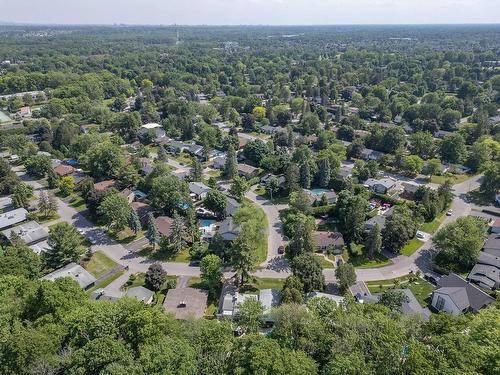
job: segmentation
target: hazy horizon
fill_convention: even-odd
[[[189,0],[179,1],[145,0],[139,3],[135,0],[47,0],[43,2],[36,0],[24,0],[23,7],[26,11],[19,11],[19,4],[8,0],[0,0],[0,21],[7,23],[50,25],[174,25],[197,26],[232,26],[237,25],[262,26],[373,25],[420,25],[473,24],[500,24],[500,0],[358,0],[354,2],[349,0]]]

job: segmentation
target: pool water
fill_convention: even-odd
[[[311,191],[314,195],[319,196],[331,190],[324,188],[314,188],[316,189],[311,189]]]
[[[211,226],[211,225],[215,223],[215,220],[209,219],[200,219],[200,227],[203,228],[207,228]]]

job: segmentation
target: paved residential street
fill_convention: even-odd
[[[136,255],[138,251],[148,242],[144,237],[124,246],[120,244],[106,234],[105,230],[93,224],[81,213],[62,200],[58,198],[60,219],[56,221],[64,221],[72,224],[78,229],[82,230],[88,238],[92,237],[96,242],[91,248],[93,252],[101,251],[119,264],[129,268],[128,274],[139,272],[146,272],[152,260]],[[286,278],[290,273],[288,262],[283,256],[278,254],[278,247],[284,243],[282,227],[278,212],[288,205],[273,205],[270,201],[250,190],[246,193],[247,198],[264,210],[268,221],[268,255],[266,260],[254,274],[258,277],[275,278]],[[393,264],[385,267],[368,269],[356,269],[358,281],[367,281],[389,279],[403,276],[413,271],[429,272],[431,268],[431,258],[432,240],[428,240],[422,247],[409,257],[401,255],[392,258]],[[444,218],[443,225],[455,220],[459,217],[471,214],[471,205],[464,200],[466,193],[479,187],[481,176],[476,176],[468,180],[454,186],[455,197],[452,204],[453,214]],[[188,276],[200,276],[200,271],[199,267],[190,266],[186,263],[162,262],[163,267],[169,275]],[[31,180],[24,172],[18,171],[23,180],[33,186],[36,196],[43,187],[39,182]],[[325,269],[324,274],[327,282],[335,282],[334,269]],[[230,277],[234,274],[229,271],[225,273],[225,277]],[[118,284],[116,280],[113,285]],[[126,277],[122,276],[120,280]]]

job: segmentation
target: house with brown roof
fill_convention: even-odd
[[[105,180],[94,184],[94,189],[100,191],[106,191],[111,188],[116,188],[117,184],[118,183],[114,180]]]
[[[150,205],[143,202],[132,202],[131,205],[132,209],[136,212],[140,220],[142,225],[145,226],[147,223],[148,217],[149,212],[153,213],[155,211],[154,210]]]
[[[30,107],[28,106],[22,106],[17,113],[17,115],[24,118],[25,117],[31,117],[32,113]]]
[[[173,221],[172,217],[166,216],[160,216],[155,219],[155,223],[159,233],[164,236],[169,237],[170,237],[172,231],[171,229]]]
[[[237,167],[237,172],[240,177],[251,178],[252,178],[258,175],[259,171],[259,169],[254,167],[247,164],[243,164],[239,163]]]
[[[121,191],[120,190],[120,194],[124,196],[128,201],[130,203],[132,203],[134,201],[135,197],[135,195],[133,191],[127,188],[126,188]]]
[[[65,164],[60,164],[53,168],[53,172],[60,176],[60,177],[69,175],[75,172],[75,168],[69,165]]]
[[[342,234],[338,232],[329,232],[317,231],[313,233],[313,240],[315,244],[317,252],[323,252],[330,251],[336,254],[340,254],[345,244]]]

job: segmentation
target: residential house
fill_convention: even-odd
[[[377,224],[380,230],[384,229],[385,227],[385,223],[387,218],[391,216],[394,210],[394,207],[391,207],[383,213],[375,216],[365,221],[364,226],[364,232],[368,232]]]
[[[3,230],[14,226],[26,220],[28,212],[26,209],[22,208],[17,208],[19,209],[12,210],[8,212],[0,214],[0,230]]]
[[[143,303],[147,305],[151,304],[153,302],[154,292],[142,286],[138,286],[136,287],[132,287],[128,289],[125,293],[126,298],[127,297],[134,298]]]
[[[111,188],[116,188],[117,186],[117,182],[114,180],[105,180],[94,184],[94,189],[98,191],[106,191],[110,189]]]
[[[264,309],[263,317],[262,318],[264,323],[272,324],[274,321],[271,314],[271,310],[281,305],[282,295],[279,291],[271,289],[266,289],[260,290],[258,295],[253,294],[239,293],[233,287],[225,287],[223,290],[218,315],[219,318],[228,318],[232,319],[238,315],[240,305],[244,303],[248,299],[255,299],[261,302]]]
[[[498,289],[500,285],[500,257],[481,251],[478,261],[474,266],[467,278],[469,280],[477,284],[483,288]]]
[[[241,231],[241,226],[234,221],[232,217],[228,217],[222,221],[219,226],[218,231],[219,233],[225,241],[233,241],[237,238]]]
[[[236,212],[241,206],[241,204],[234,199],[230,197],[228,197],[227,200],[226,212],[226,216],[233,216]]]
[[[32,114],[31,110],[29,106],[24,106],[19,109],[19,111],[15,114],[22,118],[31,117],[32,115]]]
[[[26,245],[30,245],[38,243],[48,238],[49,234],[47,230],[42,226],[35,221],[30,221],[9,229],[3,230],[1,233],[9,242],[13,232],[14,234],[15,232]]]
[[[339,305],[344,301],[344,297],[328,293],[318,292],[310,292],[306,294],[306,300],[308,301],[313,298],[326,298],[337,303]]]
[[[186,150],[189,154],[198,158],[198,159],[202,159],[204,157],[203,154],[204,147],[200,145],[196,144],[190,144],[187,148]]]
[[[401,184],[403,188],[403,192],[402,192],[401,196],[407,199],[414,199],[416,193],[419,189],[422,186],[412,181],[405,181],[401,183]]]
[[[286,180],[285,176],[281,175],[279,176],[273,175],[275,174],[268,173],[260,179],[260,184],[265,186],[271,177],[275,177],[278,181],[278,184],[279,188],[284,188],[286,184]]]
[[[208,292],[204,290],[187,287],[183,288],[177,288],[169,290],[165,299],[163,306],[166,311],[173,314],[175,318],[184,320],[190,318],[201,318],[204,316],[207,304],[208,296]]]
[[[257,176],[259,172],[259,169],[249,165],[240,163],[237,167],[237,172],[240,177],[244,177],[248,179],[252,178]]]
[[[316,251],[321,252],[332,252],[335,254],[341,254],[343,248],[345,244],[342,234],[337,232],[331,232],[315,231],[313,234],[313,240],[316,247]]]
[[[143,202],[132,202],[131,205],[132,209],[136,212],[143,227],[147,225],[148,215],[149,213],[153,213],[154,209],[149,205]]]
[[[156,123],[149,123],[142,125],[141,128],[142,129],[150,130],[151,129],[161,128],[162,126],[160,124]]]
[[[404,294],[408,298],[408,302],[403,302],[401,306],[401,313],[405,315],[413,316],[417,315],[421,317],[424,321],[428,321],[430,319],[431,313],[428,308],[423,308],[420,304],[411,290],[406,288],[407,289],[394,289],[395,292],[400,292]],[[371,295],[363,296],[363,303],[378,303],[380,298],[380,294]]]
[[[198,200],[203,200],[211,189],[211,188],[200,182],[189,182],[188,186],[189,186],[190,195],[195,199]]]
[[[353,176],[352,169],[353,168],[341,167],[339,170],[338,175],[338,179],[342,180],[346,180],[345,179]]]
[[[435,138],[444,139],[446,136],[451,135],[454,133],[452,132],[441,130],[439,130],[435,132],[434,135]]]
[[[80,170],[75,170],[73,173],[69,174],[73,179],[75,186],[78,186],[87,176],[85,173]]]
[[[48,243],[47,239],[40,242],[35,243],[28,246],[30,249],[38,255],[40,255],[45,252],[52,248],[51,247]]]
[[[371,149],[365,148],[361,153],[361,158],[367,160],[379,160],[381,156],[386,155],[382,152],[376,151]]]
[[[269,134],[271,135],[281,130],[283,128],[279,127],[278,127],[267,125],[263,126],[260,129],[262,133]]]
[[[183,151],[187,150],[189,146],[189,144],[185,144],[184,142],[174,140],[170,142],[166,148],[167,151],[171,153],[176,154],[180,153]]]
[[[239,149],[245,148],[243,147],[248,143],[248,139],[241,136],[238,136],[238,145]]]
[[[75,171],[75,168],[69,165],[63,164],[59,164],[59,165],[54,168],[53,167],[53,172],[59,176],[61,176],[60,177],[69,175]]]
[[[369,179],[365,181],[364,186],[368,188],[372,191],[381,194],[386,194],[392,190],[396,187],[396,183],[392,180],[388,178],[381,179],[377,179],[369,178]]]
[[[114,302],[124,297],[134,298],[143,303],[147,305],[152,304],[154,296],[154,292],[142,286],[132,287],[128,289],[124,292],[111,289],[107,288],[99,288],[94,291],[91,295],[91,299],[96,300],[102,300]]]
[[[122,190],[121,189],[120,194],[126,198],[129,203],[131,203],[134,201],[135,197],[135,195],[133,191],[128,188],[126,188]]]
[[[490,254],[500,257],[500,234],[499,234],[494,233],[490,234],[487,240],[483,246],[483,251]]]
[[[477,312],[495,301],[496,300],[474,285],[457,275],[452,273],[439,279],[437,283],[439,287],[433,294],[431,304],[433,308],[439,311],[447,312],[453,315],[459,315],[468,312]]]
[[[81,266],[73,262],[63,267],[56,270],[46,275],[41,279],[45,280],[54,281],[60,278],[68,277],[72,279],[77,282],[82,289],[87,289],[93,286],[97,279],[93,276]]]
[[[222,170],[225,168],[226,160],[226,156],[219,156],[215,158],[214,158],[212,162],[212,167],[215,169]]]
[[[182,180],[186,180],[189,178],[190,174],[190,170],[188,169],[179,169],[172,172],[170,174]]]
[[[169,237],[171,236],[172,230],[173,219],[171,217],[167,216],[160,216],[155,219],[155,223],[159,233],[164,236]]]

